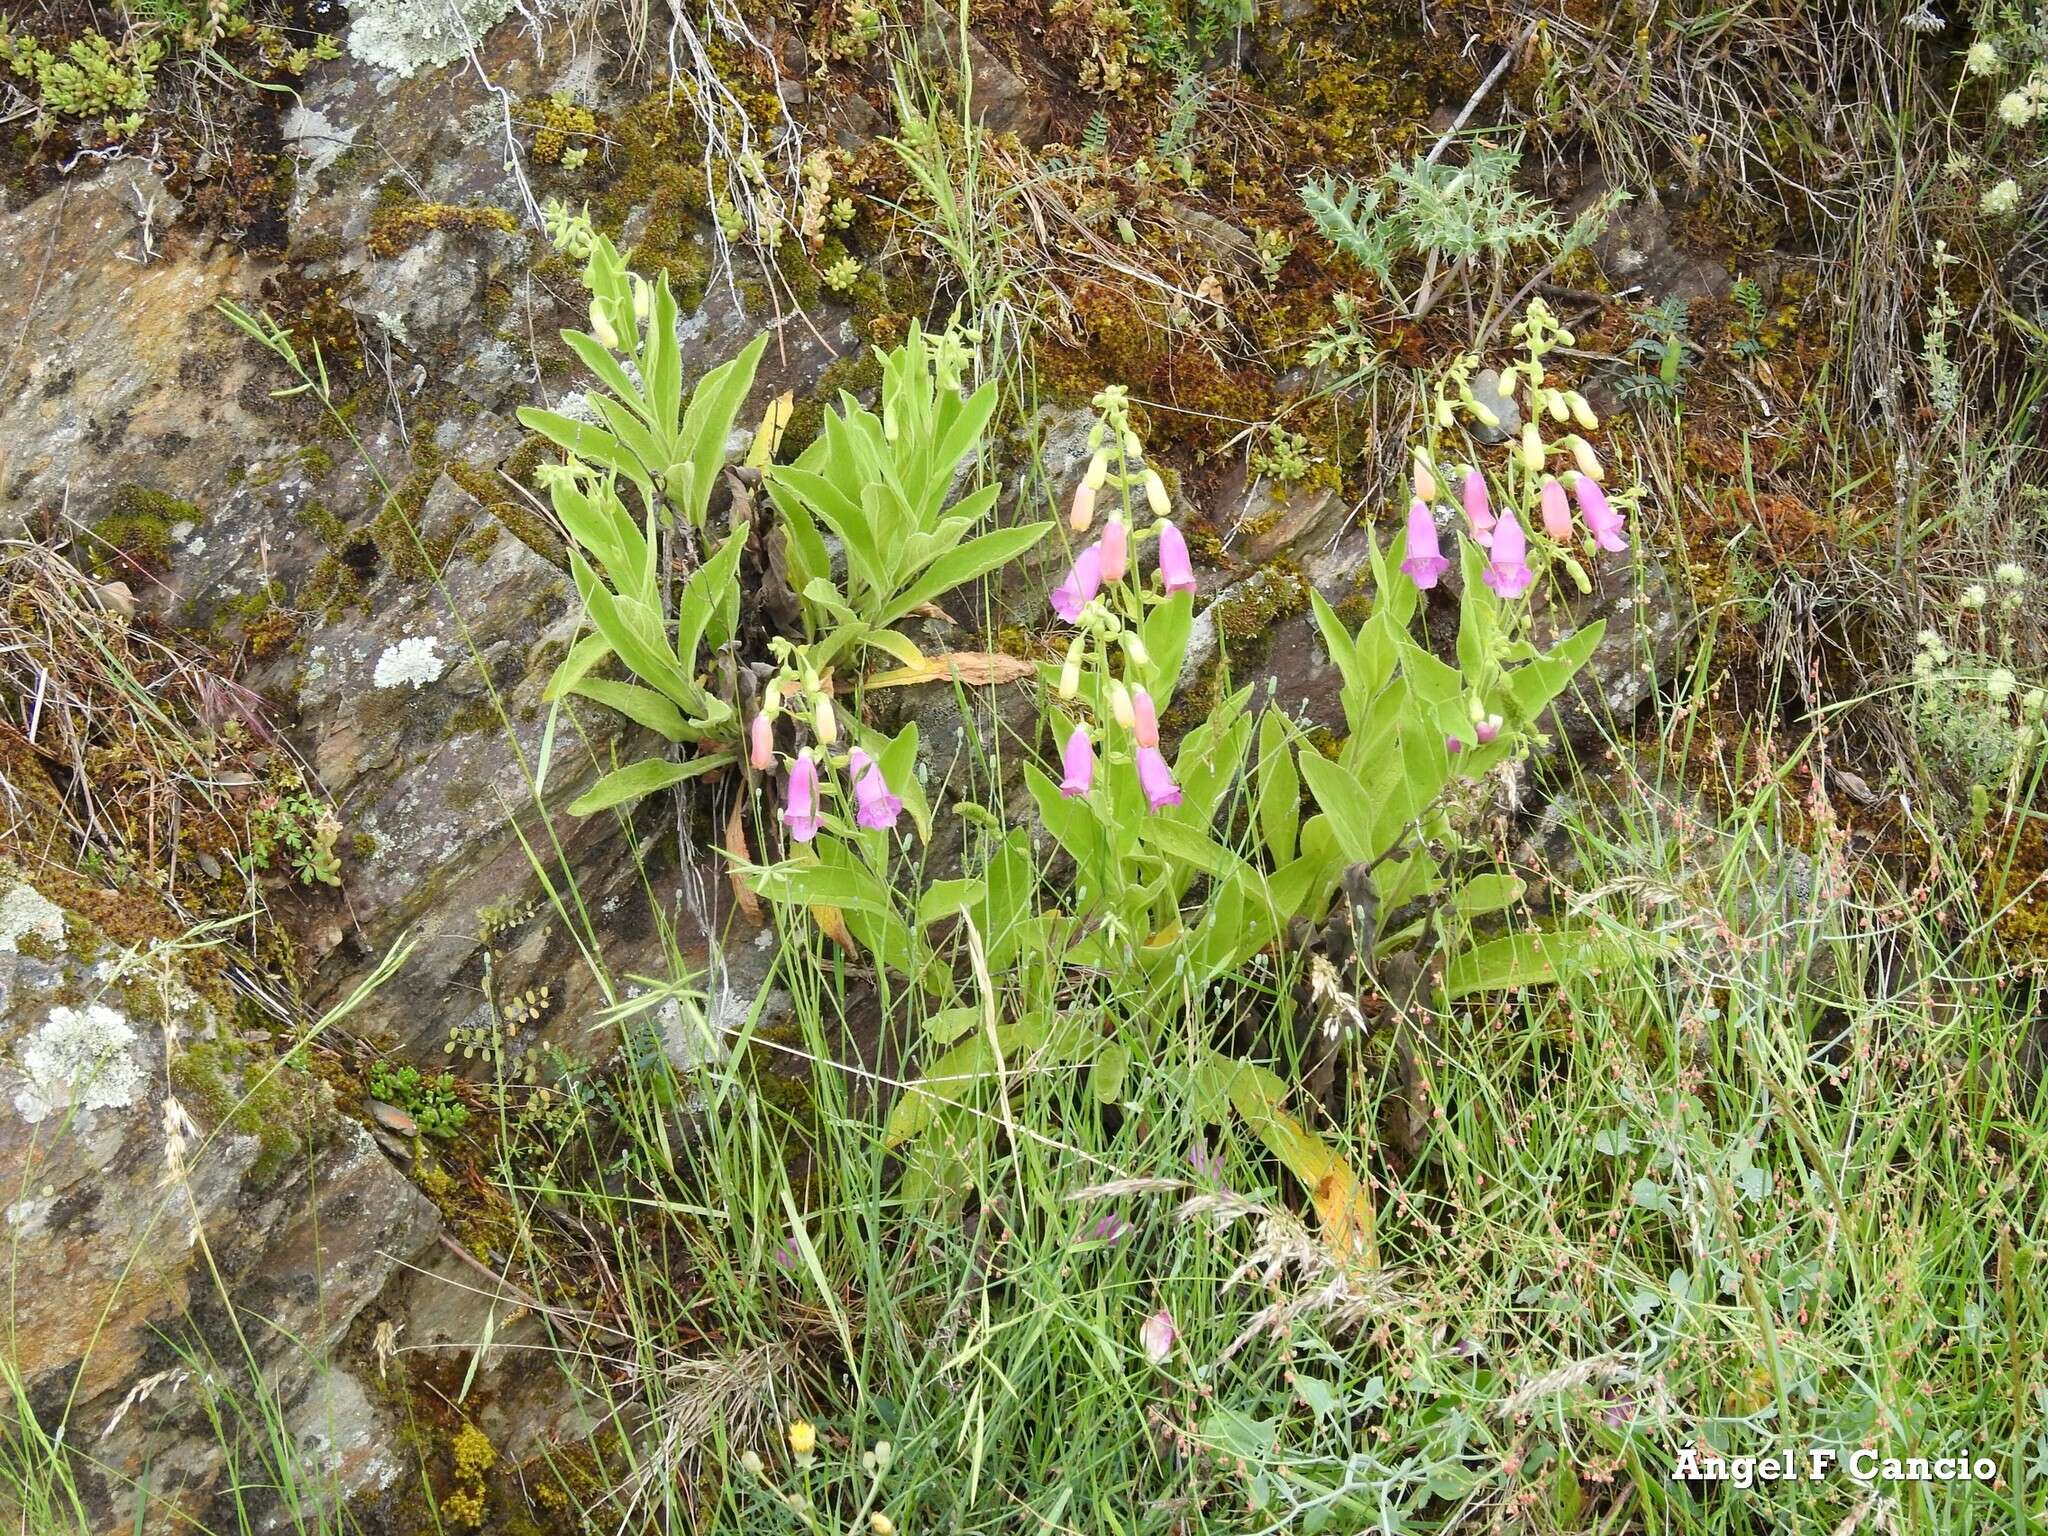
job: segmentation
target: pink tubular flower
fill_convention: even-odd
[[[1436,527],[1429,507],[1419,498],[1412,501],[1408,516],[1406,555],[1400,566],[1420,590],[1433,589],[1450,563],[1442,554]]]
[[[1179,592],[1193,593],[1197,588],[1186,541],[1172,521],[1161,521],[1158,526],[1159,540],[1158,560],[1165,592],[1169,595]]]
[[[1113,513],[1105,524],[1100,537],[1100,574],[1103,581],[1117,581],[1122,579],[1128,567],[1128,529],[1121,516]]]
[[[1491,509],[1484,479],[1479,470],[1475,468],[1466,473],[1462,486],[1462,501],[1474,539],[1483,546],[1489,544],[1497,520]]]
[[[1147,1358],[1154,1366],[1163,1365],[1170,1356],[1178,1337],[1178,1331],[1171,1313],[1168,1309],[1162,1308],[1146,1318],[1140,1329],[1140,1342]]]
[[[1512,599],[1521,596],[1533,582],[1534,576],[1526,562],[1527,550],[1526,537],[1511,507],[1501,513],[1493,530],[1490,562],[1482,578],[1501,599]]]
[[[1091,740],[1085,726],[1076,726],[1064,746],[1062,758],[1064,776],[1060,789],[1062,795],[1069,798],[1087,795],[1092,789],[1095,770],[1095,757]]]
[[[1623,552],[1629,547],[1622,535],[1625,520],[1612,507],[1599,484],[1589,476],[1581,475],[1574,481],[1574,489],[1586,526],[1599,548],[1611,552]]]
[[[1545,476],[1540,488],[1540,504],[1543,527],[1547,535],[1558,542],[1566,542],[1571,538],[1572,524],[1569,502],[1563,486],[1553,477]]]
[[[1504,724],[1502,717],[1498,714],[1491,714],[1475,724],[1475,734],[1480,745],[1487,745],[1497,739]]]
[[[1453,756],[1462,753],[1464,749],[1464,742],[1454,734],[1446,733],[1445,740],[1446,751]]]
[[[1168,766],[1158,748],[1141,746],[1137,752],[1137,767],[1140,783],[1151,809],[1155,811],[1182,803],[1182,794],[1172,777]]]
[[[877,763],[863,749],[855,748],[849,755],[848,766],[853,782],[858,824],[866,828],[880,830],[894,828],[903,808],[901,799],[891,792]]]
[[[1147,691],[1141,687],[1131,692],[1134,737],[1141,748],[1157,748],[1159,743],[1158,725],[1155,707]]]
[[[765,771],[772,767],[774,759],[773,740],[773,724],[765,712],[757,712],[751,723],[749,757],[750,764],[757,771]]]
[[[1061,618],[1073,623],[1088,602],[1095,597],[1101,586],[1103,557],[1101,543],[1093,543],[1081,551],[1063,582],[1050,593],[1051,605]]]
[[[807,843],[815,837],[820,824],[818,805],[818,771],[809,749],[802,749],[790,771],[782,819],[796,842]]]

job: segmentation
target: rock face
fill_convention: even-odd
[[[91,1471],[79,1492],[98,1530],[135,1530],[136,1481],[146,1473],[152,1506],[140,1529],[171,1529],[169,1511],[207,1512],[225,1465],[209,1412],[229,1389],[273,1405],[296,1440],[295,1462],[312,1497],[334,1499],[383,1488],[401,1470],[394,1458],[362,1449],[391,1435],[363,1382],[334,1353],[357,1316],[437,1235],[440,1217],[308,1072],[251,1057],[216,1004],[218,981],[191,973],[171,948],[122,948],[11,873],[0,911],[13,936],[0,946],[0,1181],[15,1196],[4,1212],[10,1259],[10,1364],[42,1429],[88,1451]],[[363,1430],[346,1443],[333,1428],[351,1415]],[[254,1469],[267,1455],[259,1442],[239,1444]]]

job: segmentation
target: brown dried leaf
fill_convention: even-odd
[[[736,862],[728,868],[728,877],[734,893],[736,903],[743,915],[756,927],[764,926],[765,916],[758,898],[745,881],[741,867],[752,862],[746,838],[743,819],[744,797],[735,797],[724,831],[724,849]]]
[[[970,686],[1001,684],[1020,681],[1034,673],[1035,665],[1031,661],[1001,653],[981,652],[946,652],[925,657],[919,665],[900,668],[868,677],[865,684],[869,688],[897,687],[956,680]]]

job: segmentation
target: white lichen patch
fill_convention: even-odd
[[[374,687],[389,688],[409,685],[415,690],[440,678],[445,668],[444,660],[438,655],[435,636],[405,638],[385,649],[377,661],[373,676]]]
[[[0,897],[0,951],[19,952],[20,940],[31,937],[49,945],[61,947],[65,936],[65,924],[62,910],[25,882],[10,889]]]
[[[32,1124],[66,1111],[126,1107],[133,1104],[146,1085],[147,1073],[133,1051],[137,1034],[124,1016],[109,1006],[94,1003],[81,1009],[62,1005],[52,1010],[47,1022],[24,1041],[18,1052],[19,1065],[27,1081],[14,1098],[16,1110]]]
[[[461,57],[513,9],[513,0],[356,0],[349,10],[353,21],[347,39],[348,51],[362,61],[406,77],[423,68],[439,68]]]

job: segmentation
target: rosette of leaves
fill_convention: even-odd
[[[766,343],[760,336],[737,357],[705,373],[685,401],[675,303],[665,276],[652,285],[630,273],[610,240],[571,228],[566,238],[584,243],[593,331],[564,330],[563,338],[605,386],[588,396],[602,426],[538,408],[521,408],[520,421],[568,450],[570,463],[550,476],[551,504],[570,540],[570,568],[590,627],[549,680],[548,699],[579,695],[614,709],[673,743],[699,748],[687,759],[649,758],[612,771],[569,807],[580,816],[621,804],[735,762],[738,727],[734,708],[702,683],[700,660],[729,644],[739,621],[738,567],[749,530],[733,528],[705,555],[674,597],[672,621],[664,604],[662,542],[667,531],[705,545],[712,488]],[[615,657],[633,681],[596,676],[599,667]],[[629,508],[620,486],[631,487],[639,511]]]
[[[843,393],[837,409],[825,412],[820,434],[793,464],[766,471],[766,486],[787,532],[790,582],[802,602],[812,664],[822,670],[849,647],[872,646],[911,666],[923,660],[915,645],[890,626],[1025,553],[1049,531],[1048,521],[1000,529],[970,537],[995,506],[998,487],[982,484],[951,500],[963,461],[977,451],[997,401],[993,382],[965,394],[959,381],[968,353],[953,332],[928,336],[914,323],[901,346],[878,351],[882,379],[879,415]],[[827,535],[844,551],[844,580],[837,577]]]

